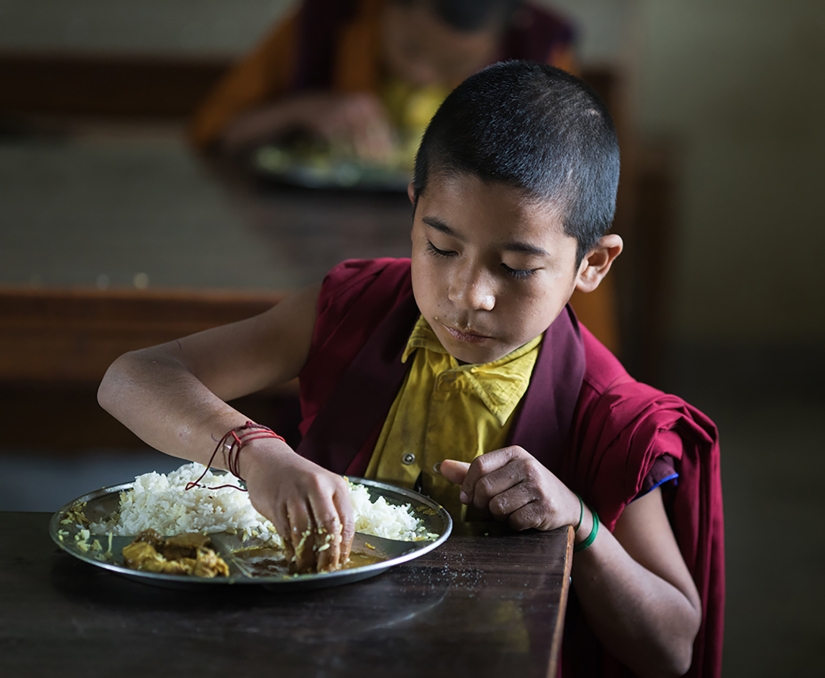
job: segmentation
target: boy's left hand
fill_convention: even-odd
[[[484,513],[491,514],[494,518],[507,521],[514,529],[521,530],[529,529],[550,530],[566,525],[574,525],[578,520],[580,509],[578,498],[552,473],[524,449],[516,445],[480,455],[470,464],[453,460],[444,460],[440,467],[441,474],[453,483],[461,485],[460,500],[465,504],[471,504]]]

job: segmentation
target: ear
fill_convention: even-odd
[[[607,234],[601,238],[596,245],[588,253],[580,265],[576,280],[576,289],[582,292],[591,292],[597,288],[602,280],[607,274],[613,262],[623,249],[623,242],[620,236],[616,234]]]
[[[407,194],[410,200],[411,204],[415,205],[415,195],[414,184],[415,183],[411,182],[408,185],[407,190]]]

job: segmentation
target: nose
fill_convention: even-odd
[[[449,300],[459,309],[470,311],[491,311],[495,307],[496,299],[494,281],[491,275],[480,266],[467,262],[457,270],[455,276],[451,279],[448,295]]]

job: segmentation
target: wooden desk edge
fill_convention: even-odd
[[[547,678],[557,678],[558,674],[559,660],[563,636],[565,615],[571,578],[574,532],[572,526],[567,526],[567,542],[565,550],[564,567],[562,583],[562,591],[553,638],[551,646],[550,662],[548,666]]]
[[[0,381],[37,384],[79,384],[98,383],[113,360],[125,352],[166,342],[213,327],[248,318],[264,312],[283,299],[285,292],[271,291],[155,289],[151,290],[68,288],[35,289],[0,285]]]

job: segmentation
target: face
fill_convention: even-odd
[[[390,73],[403,80],[417,86],[436,85],[454,86],[478,70],[495,60],[498,49],[499,34],[495,28],[469,32],[457,31],[443,22],[422,2],[414,2],[406,5],[389,1],[384,10],[382,32],[382,49],[384,64]]]
[[[412,229],[412,281],[414,294],[419,308],[442,344],[457,360],[468,363],[486,363],[502,357],[541,334],[555,319],[568,301],[586,264],[576,267],[577,240],[563,233],[561,220],[552,205],[527,203],[519,189],[500,183],[486,183],[471,174],[451,178],[431,177],[429,185],[419,197]]]

